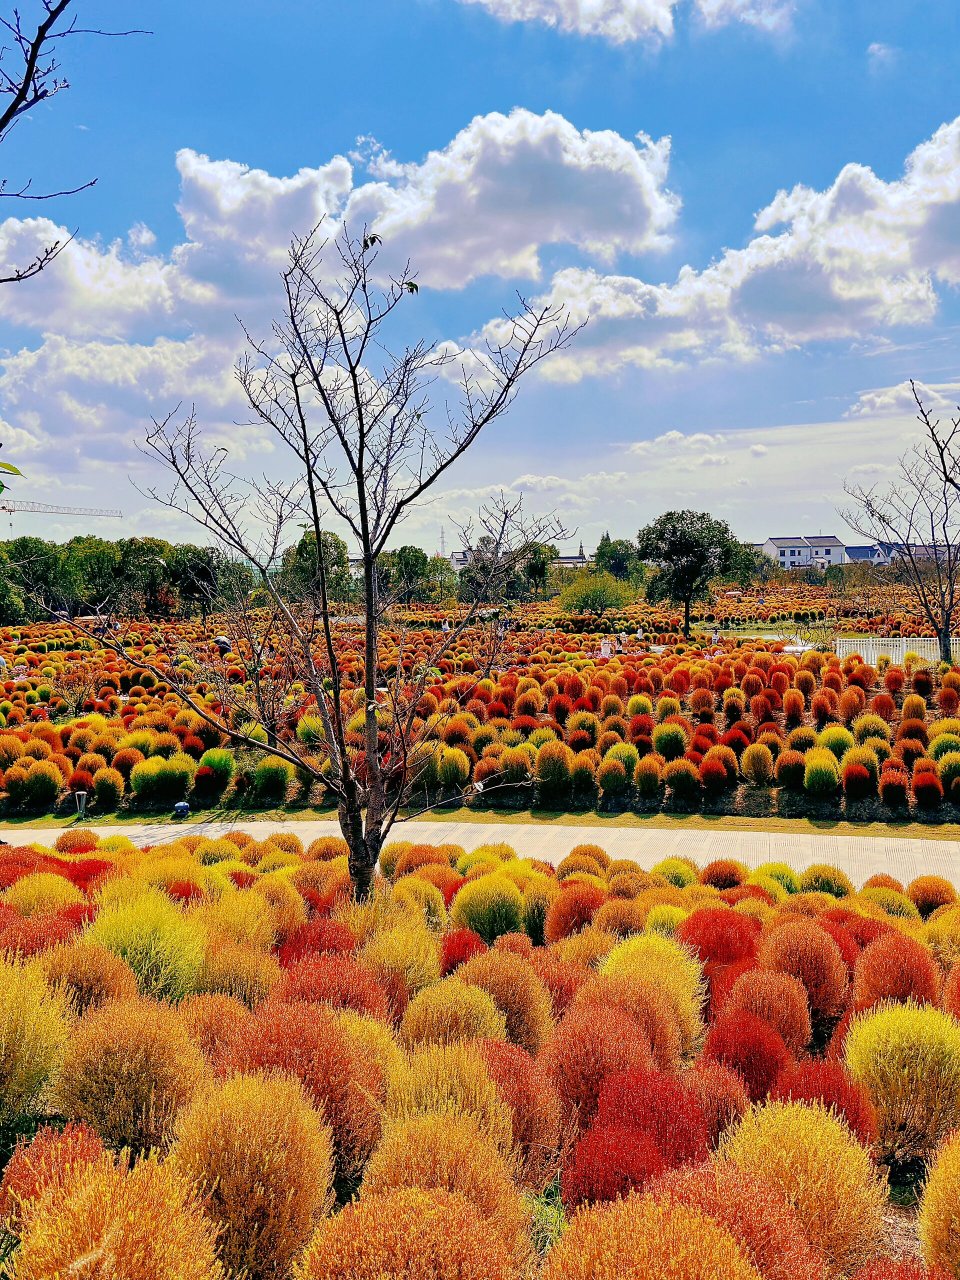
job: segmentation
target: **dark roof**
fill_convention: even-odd
[[[878,548],[874,545],[868,545],[866,546],[849,546],[845,549],[847,558],[853,562],[872,560],[877,553]]]
[[[812,547],[843,546],[841,540],[834,535],[813,535],[806,538],[807,543]]]
[[[806,540],[804,536],[800,535],[794,537],[773,537],[766,540],[777,547],[784,546],[806,545]]]

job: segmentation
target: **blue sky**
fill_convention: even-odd
[[[392,253],[413,255],[424,286],[410,317],[412,335],[469,342],[517,291],[560,301],[591,321],[568,360],[524,389],[508,423],[494,427],[402,535],[433,548],[442,522],[470,511],[495,484],[524,490],[532,507],[557,510],[589,545],[604,528],[625,536],[670,505],[712,509],[745,536],[838,529],[843,478],[886,480],[914,427],[902,383],[917,377],[943,412],[960,397],[957,345],[960,321],[960,104],[954,76],[960,12],[954,0],[360,0],[347,3],[90,3],[84,22],[151,27],[153,34],[121,41],[78,38],[62,50],[72,89],[31,115],[4,146],[10,183],[31,175],[37,190],[100,178],[95,189],[68,199],[4,208],[0,255],[12,261],[60,224],[79,236],[44,277],[0,295],[0,415],[9,452],[21,457],[32,499],[125,508],[124,531],[188,536],[188,527],[140,500],[127,477],[149,478],[136,447],[151,416],[192,400],[215,438],[228,439],[246,462],[262,457],[256,441],[230,427],[240,413],[228,371],[240,344],[234,314],[262,326],[276,309],[276,275],[287,239],[317,210],[381,220]],[[77,526],[21,519],[16,529],[70,537]]]

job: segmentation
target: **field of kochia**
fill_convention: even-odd
[[[397,841],[387,847],[371,898],[355,901],[342,841],[321,838],[307,848],[282,828],[261,843],[240,831],[215,839],[186,833],[152,849],[74,829],[50,847],[0,848],[0,1137],[3,1141],[0,1207],[5,1274],[17,1280],[86,1276],[146,1280],[534,1280],[937,1280],[960,1275],[960,1136],[960,904],[953,884],[931,875],[903,885],[882,874],[858,888],[837,868],[666,860],[651,869],[579,845],[555,869],[497,845],[474,850]]]
[[[817,652],[789,653],[781,643],[675,644],[657,653],[636,641],[600,657],[600,637],[512,631],[490,671],[478,669],[479,635],[467,631],[439,658],[423,688],[411,683],[438,641],[436,631],[384,632],[377,678],[389,682],[390,696],[415,698],[409,758],[412,803],[457,801],[467,793],[513,808],[752,811],[776,804],[781,814],[846,811],[848,816],[953,818],[960,791],[960,668],[928,665],[909,652],[901,665]],[[119,653],[61,625],[0,635],[0,653],[7,661],[0,712],[0,765],[5,810],[12,813],[75,813],[72,793],[83,791],[92,813],[157,811],[186,798],[194,808],[330,805],[324,782],[326,739],[318,707],[285,657],[282,637],[255,655],[245,640],[221,655],[214,642],[216,624],[157,628],[145,622],[128,627]],[[361,646],[358,627],[338,623],[337,639],[348,757],[356,760],[365,748]],[[266,688],[278,710],[271,728],[287,759],[267,749],[267,730],[255,720],[256,691]],[[385,767],[400,754],[391,734],[390,698],[380,708],[380,748]],[[264,746],[236,750],[229,730],[243,729]]]

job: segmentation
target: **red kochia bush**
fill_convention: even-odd
[[[743,866],[731,859],[719,859],[711,862],[704,867],[700,875],[701,883],[712,886],[721,890],[734,888],[744,883],[745,877]]]
[[[860,954],[860,948],[855,938],[845,926],[827,918],[818,918],[817,923],[836,943],[848,972],[848,976],[852,977],[856,963]]]
[[[0,917],[0,953],[7,952],[25,959],[41,953],[69,940],[81,927],[80,923],[59,911],[54,914],[38,914],[24,919],[13,913],[15,917],[8,922],[4,917]]]
[[[584,965],[572,961],[559,959],[549,951],[541,948],[534,951],[531,963],[538,977],[550,995],[554,1019],[562,1018],[580,987],[591,977],[591,970]]]
[[[773,1100],[808,1102],[820,1102],[833,1109],[843,1119],[860,1142],[868,1147],[876,1139],[877,1123],[875,1110],[865,1090],[848,1075],[841,1063],[834,1061],[811,1060],[806,1062],[789,1064],[779,1076],[770,1094]]]
[[[743,1081],[738,1073],[718,1062],[705,1060],[702,1056],[683,1074],[684,1081],[696,1096],[706,1123],[710,1149],[715,1149],[725,1131],[738,1122],[749,1108],[750,1104]]]
[[[357,945],[357,939],[350,928],[345,924],[325,918],[315,918],[293,930],[287,937],[276,954],[282,967],[288,968],[308,956],[320,954],[351,954]]]
[[[0,1182],[0,1224],[16,1232],[22,1215],[48,1191],[56,1187],[77,1170],[108,1159],[105,1146],[95,1130],[82,1123],[69,1122],[62,1131],[48,1126],[40,1129],[29,1143],[22,1141],[15,1148]]]
[[[910,777],[907,771],[899,761],[890,760],[885,762],[881,772],[879,784],[879,793],[882,802],[890,808],[903,808],[907,806],[910,784]]]
[[[903,1003],[911,999],[919,1003],[939,1004],[941,982],[940,973],[929,950],[913,939],[892,930],[870,943],[859,956],[854,971],[853,996],[854,1010],[862,1012],[885,1000]]]
[[[848,971],[839,947],[823,928],[809,919],[797,919],[776,926],[761,945],[759,966],[794,976],[806,987],[812,1015],[826,1018],[835,1017],[843,1011],[848,987]]]
[[[666,1168],[705,1160],[709,1153],[709,1132],[697,1093],[681,1077],[659,1072],[634,1069],[608,1077],[599,1096],[596,1122],[597,1126],[627,1123],[638,1132],[651,1139],[662,1156]]]
[[[518,1162],[520,1178],[524,1185],[539,1190],[552,1178],[555,1170],[555,1155],[560,1144],[563,1120],[561,1102],[542,1064],[520,1046],[503,1041],[484,1040],[475,1042],[501,1100],[509,1107],[511,1113],[513,1150]]]
[[[374,970],[361,962],[341,954],[307,957],[288,968],[275,991],[278,1000],[299,1001],[328,1005],[334,1009],[348,1008],[384,1021],[390,1018],[390,1007],[387,995]]]
[[[626,1124],[598,1124],[593,1125],[577,1142],[561,1174],[561,1196],[566,1210],[571,1212],[582,1204],[613,1200],[641,1190],[661,1173],[665,1167],[663,1157],[652,1140]]]
[[[599,1005],[588,1005],[580,1009],[572,1009],[556,1029],[553,1038],[544,1051],[544,1061],[566,1113],[584,1128],[594,1116],[603,1085],[610,1075],[633,1068],[652,1069],[653,1063],[648,1039],[639,1025],[620,1010]]]
[[[721,964],[728,964],[754,959],[757,953],[760,928],[758,921],[727,908],[700,908],[691,913],[676,929],[675,938],[692,949],[703,963],[709,961]]]
[[[742,1077],[751,1101],[758,1102],[764,1098],[789,1060],[789,1053],[782,1038],[769,1024],[750,1014],[740,1011],[722,1015],[708,1032],[703,1052],[705,1059],[717,1061],[737,1072]]]
[[[715,1220],[732,1234],[763,1280],[826,1280],[827,1274],[822,1253],[810,1241],[799,1217],[791,1206],[783,1189],[773,1180],[746,1173],[731,1163],[720,1161],[669,1171],[647,1189],[653,1199],[686,1206]],[[719,1275],[710,1280],[723,1280]]]
[[[441,947],[441,974],[447,976],[464,963],[476,955],[481,954],[489,948],[479,934],[468,928],[462,928],[449,932],[444,936]]]
[[[927,809],[935,808],[942,803],[944,795],[943,785],[938,775],[933,772],[915,772],[912,781],[912,790],[915,801],[920,808]]]
[[[289,1004],[272,998],[260,1005],[252,1016],[239,1024],[218,1065],[221,1074],[268,1072],[282,1072],[298,1078],[331,1127],[338,1173],[343,1177],[359,1172],[379,1139],[381,1130],[380,1108],[385,1091],[382,1069],[368,1054],[361,1052],[340,1026],[333,1009],[300,1001]]]
[[[607,894],[596,885],[585,883],[575,883],[563,888],[560,893],[551,903],[547,911],[544,928],[544,936],[548,945],[557,942],[578,932],[591,922],[594,914],[606,900]]]
[[[803,1051],[811,1040],[812,1030],[806,990],[798,980],[788,975],[767,970],[752,969],[738,976],[722,1006],[724,1012],[732,1016],[736,1013],[747,1013],[764,1021],[780,1035],[790,1052],[797,1054]]]
[[[864,948],[879,937],[893,929],[891,924],[859,915],[843,907],[837,907],[823,913],[819,918],[821,922],[831,921],[842,926],[860,949]]]

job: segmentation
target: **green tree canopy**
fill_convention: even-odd
[[[459,573],[459,596],[462,601],[495,603],[489,600],[491,582],[496,582],[496,600],[522,600],[527,592],[520,559],[511,560],[509,564],[502,564],[494,539],[487,534],[479,538],[469,561]]]
[[[609,573],[581,570],[560,595],[560,606],[566,613],[589,614],[599,618],[610,609],[625,607],[634,600],[634,592],[630,587]]]
[[[740,578],[749,574],[750,552],[734,535],[729,525],[705,512],[684,510],[667,512],[639,532],[637,543],[640,557],[658,568],[647,586],[647,598],[652,602],[667,601],[684,607],[684,635],[689,637],[691,603],[704,595],[710,582],[720,576]]]
[[[459,581],[458,575],[451,565],[448,557],[437,554],[430,558],[427,573],[427,598],[431,603],[440,604],[456,598]]]
[[[280,575],[281,591],[290,598],[302,600],[319,594],[319,566],[315,533],[306,530],[297,543],[285,549],[281,560]],[[331,531],[321,531],[321,543],[328,599],[332,601],[350,601],[356,597],[356,586],[350,573],[348,549],[343,539]]]
[[[558,556],[558,549],[553,545],[542,543],[534,543],[530,547],[523,565],[523,572],[532,591],[541,594],[546,589],[550,567]]]
[[[394,550],[381,554],[376,562],[380,597],[390,596],[408,603],[426,599],[429,589],[428,579],[431,561],[421,548],[411,545],[405,545]]]
[[[637,567],[638,559],[636,546],[629,539],[619,539],[611,540],[609,533],[604,533],[598,544],[594,560],[597,571],[609,573],[616,578],[625,581],[629,580]]]

